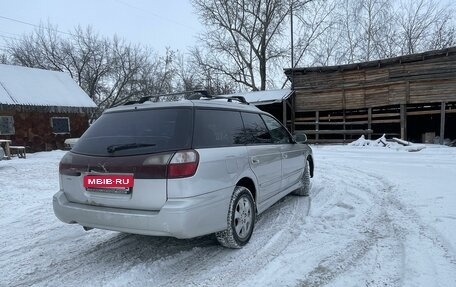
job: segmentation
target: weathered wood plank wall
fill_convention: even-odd
[[[330,67],[295,69],[293,73],[294,87],[296,91],[296,112],[354,109],[360,109],[401,104],[435,103],[456,101],[456,48],[451,48],[439,53],[426,53],[382,61],[364,63],[335,67]],[[286,74],[290,77],[291,72],[287,69]]]
[[[355,138],[361,133],[369,137],[385,134],[408,139],[408,128],[414,140],[419,140],[427,133],[432,132],[439,136],[442,144],[445,136],[456,137],[454,130],[456,107],[456,47],[382,60],[339,66],[286,69],[285,73],[292,82],[296,94],[294,110],[299,115],[290,124],[300,131],[311,135],[311,141],[344,142],[348,137]],[[439,130],[434,127],[439,124],[432,118],[440,113]]]

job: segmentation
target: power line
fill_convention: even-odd
[[[67,32],[62,31],[48,27],[45,27],[41,25],[38,25],[20,20],[13,18],[2,16],[0,14],[0,18],[3,19],[19,23],[26,25],[31,26],[42,29],[42,28],[57,32],[63,34],[69,35],[71,36],[75,36],[74,34]]]

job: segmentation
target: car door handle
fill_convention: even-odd
[[[283,159],[287,159],[288,157],[288,155],[286,154],[282,154]]]
[[[253,159],[251,160],[252,164],[259,164],[260,162],[260,160],[258,159]]]

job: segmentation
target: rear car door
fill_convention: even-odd
[[[211,108],[200,108],[195,108],[193,140],[193,147],[199,154],[199,164],[198,169],[194,177],[182,179],[168,180],[168,194],[170,198],[181,198],[194,196],[231,187],[237,182],[240,173],[248,168],[247,154],[245,145],[242,141],[244,130],[240,112],[232,110],[222,110]]]
[[[273,117],[263,114],[262,117],[271,135],[273,144],[277,146],[280,150],[282,158],[282,183],[281,190],[286,189],[299,181],[303,170],[305,161],[304,152],[300,146],[300,145],[295,144],[285,127]]]
[[[250,166],[257,178],[259,189],[257,199],[259,203],[263,202],[276,194],[281,189],[282,173],[282,157],[280,147],[272,144],[272,138],[264,122],[259,114],[255,113],[249,113],[243,112],[242,115],[246,133],[245,138]]]

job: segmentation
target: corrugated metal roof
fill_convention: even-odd
[[[250,92],[236,93],[237,94],[225,95],[226,96],[243,96],[248,102],[253,104],[257,106],[260,105],[270,104],[275,103],[279,103],[289,98],[293,92],[291,89],[279,89],[275,90],[270,90]]]
[[[297,75],[304,74],[310,72],[330,72],[345,71],[368,68],[382,67],[390,65],[415,62],[422,61],[426,59],[442,57],[448,56],[456,54],[456,46],[454,46],[438,50],[428,51],[414,54],[406,55],[390,58],[358,63],[349,64],[333,66],[310,67],[296,68],[293,69],[289,68],[284,69],[285,73],[290,79],[292,75],[292,71]]]
[[[0,105],[50,106],[57,107],[95,108],[96,104],[92,100],[75,82],[67,73],[10,65],[0,64]]]

